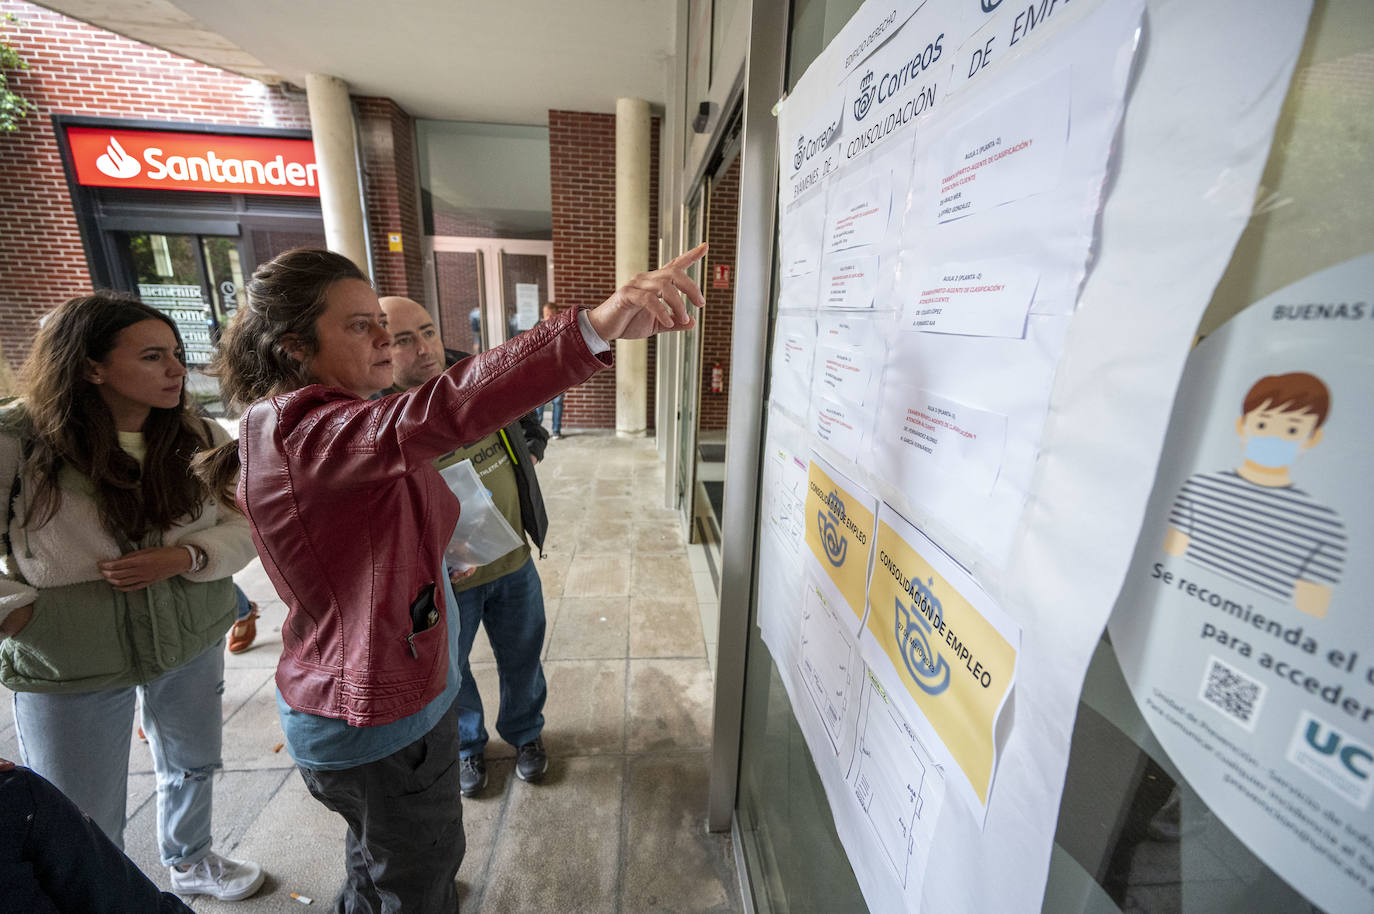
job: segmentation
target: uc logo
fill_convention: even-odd
[[[1374,754],[1360,745],[1348,742],[1342,747],[1343,737],[1338,731],[1327,727],[1326,736],[1322,736],[1323,724],[1314,718],[1308,720],[1304,736],[1308,746],[1319,754],[1339,760],[1340,764],[1353,776],[1360,780],[1368,780],[1370,776],[1370,763],[1374,761]],[[1357,766],[1357,760],[1362,763]]]
[[[909,608],[899,597],[895,602],[894,634],[905,665],[916,685],[932,696],[940,694],[948,688],[950,680],[950,668],[945,658],[932,650],[930,639],[933,629],[925,615],[913,607]],[[918,581],[914,582],[917,599],[927,601],[940,613],[940,604],[926,587]]]
[[[805,160],[804,154],[805,144],[805,137],[799,137],[796,152],[794,158],[794,170],[801,168]]]
[[[855,100],[853,107],[853,112],[856,120],[863,120],[871,108],[877,89],[874,83],[874,74],[871,70],[866,73],[861,82],[858,95]]]
[[[1004,0],[980,0],[983,12],[988,13],[994,12],[1001,4]]]
[[[840,567],[844,563],[847,552],[847,538],[840,533],[840,523],[845,511],[844,504],[836,492],[832,491],[827,499],[828,508],[818,511],[818,529],[827,559],[834,567]],[[835,516],[838,509],[839,517]]]

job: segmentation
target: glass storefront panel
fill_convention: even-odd
[[[531,328],[542,318],[542,304],[548,300],[548,259],[541,255],[503,253],[501,257],[502,305],[507,329],[507,338]]]
[[[208,283],[216,320],[221,328],[225,327],[238,308],[245,281],[237,239],[211,236],[201,238],[201,244],[206,266]]]
[[[552,238],[549,138],[547,126],[420,120],[416,124],[424,233],[433,236],[484,237],[546,240]]]
[[[867,910],[865,903],[834,826],[829,803],[773,659],[760,636],[756,618],[750,618],[736,816],[742,842],[748,886],[757,912],[826,912]],[[861,5],[863,0],[798,0],[793,4],[786,83],[789,90]],[[776,319],[778,285],[774,281],[769,323]]]
[[[435,252],[434,260],[439,310],[441,336],[446,347],[474,354],[483,350],[484,327],[482,255],[476,252]]]
[[[1044,912],[1301,912],[1318,910],[1256,856],[1199,797],[1155,739],[1128,690],[1111,643],[1104,637],[1089,669],[1077,715],[1046,893],[1040,904]],[[1374,182],[1374,159],[1367,154],[1374,137],[1374,20],[1359,0],[1318,0],[1250,219],[1198,329],[1207,335],[1252,303],[1302,277],[1368,252],[1374,235],[1374,211],[1361,202]],[[867,911],[837,834],[829,805],[770,654],[751,618],[736,815],[746,867],[747,889],[759,911]],[[786,83],[789,89],[860,5],[859,0],[799,0],[793,4]]]

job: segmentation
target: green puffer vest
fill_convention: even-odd
[[[119,592],[102,580],[41,589],[34,603],[33,619],[20,633],[0,642],[0,682],[13,691],[46,692],[82,692],[144,684],[188,662],[222,638],[234,620],[236,604],[231,577],[199,584],[176,576],[135,592]]]
[[[235,620],[236,600],[231,576],[208,582],[192,582],[177,574],[137,592],[119,592],[102,579],[38,589],[31,620],[20,633],[0,641],[0,684],[15,692],[83,692],[144,684],[184,664],[221,639]],[[22,437],[26,433],[21,408],[0,400],[0,433]],[[137,544],[125,543],[125,551],[163,544],[160,531]],[[17,479],[0,481],[8,488],[0,496],[8,499],[12,510],[19,486]],[[9,547],[5,549],[11,573],[23,581]],[[90,496],[90,482],[77,487]]]

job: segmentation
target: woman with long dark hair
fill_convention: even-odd
[[[346,819],[347,882],[335,910],[452,912],[457,909],[456,875],[465,847],[459,796],[459,736],[453,704],[459,687],[458,615],[442,556],[460,507],[432,465],[433,458],[489,434],[609,364],[609,342],[693,325],[686,301],[703,305],[702,294],[684,270],[704,253],[704,245],[657,271],[638,275],[595,309],[572,309],[403,393],[368,399],[393,383],[389,334],[377,296],[360,271],[343,256],[319,250],[288,251],[256,270],[214,366],[226,396],[245,406],[237,449],[223,447],[202,465],[213,490],[234,479],[265,568],[288,609],[277,673],[278,705],[288,746],[312,795]]]
[[[22,760],[68,795],[119,847],[123,846],[129,751],[137,696],[157,776],[157,829],[160,853],[175,891],[236,900],[255,893],[264,878],[257,864],[229,860],[211,851],[212,774],[220,765],[224,635],[235,617],[232,575],[254,556],[246,521],[190,471],[195,454],[229,440],[221,428],[197,416],[186,401],[182,344],[175,325],[166,315],[127,296],[99,293],[69,300],[51,314],[39,332],[24,370],[23,397],[0,412],[0,478],[8,574],[0,580],[0,682],[15,692],[13,708]]]

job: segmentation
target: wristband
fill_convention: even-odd
[[[192,544],[184,543],[180,545],[187,550],[191,560],[191,566],[188,572],[193,573],[201,571],[207,563],[208,558],[204,550]]]

